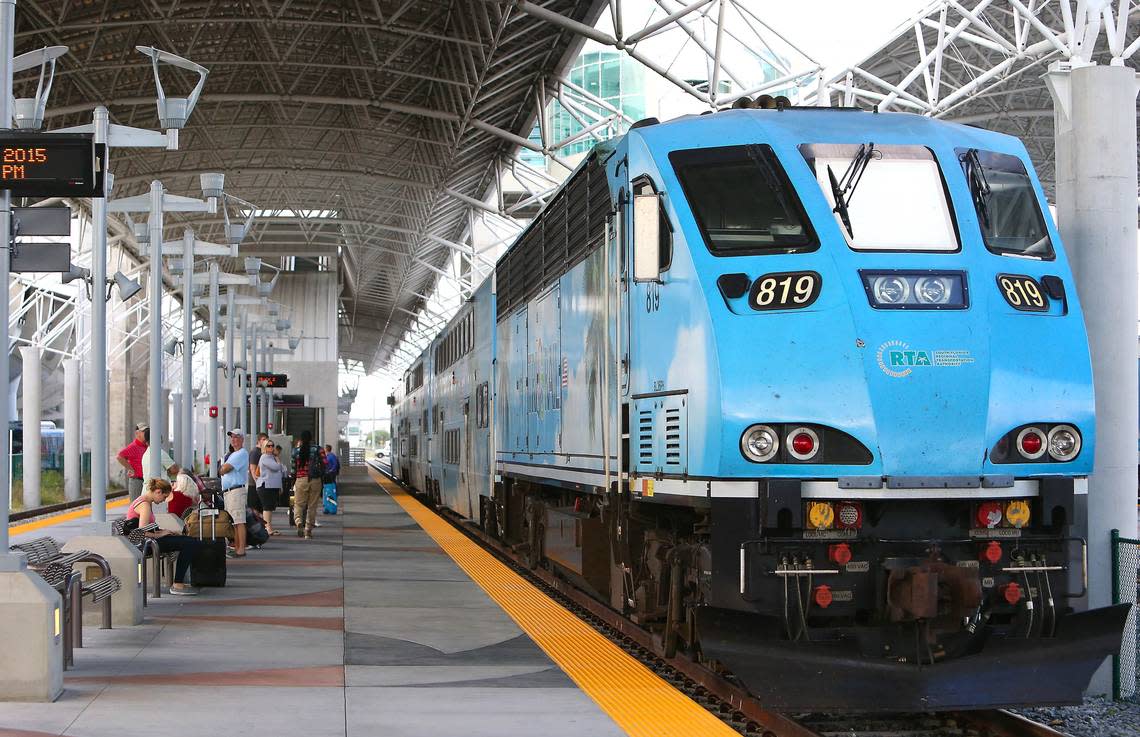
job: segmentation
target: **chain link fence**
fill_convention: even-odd
[[[1136,697],[1138,684],[1138,648],[1140,644],[1140,618],[1137,613],[1138,589],[1138,577],[1137,572],[1140,567],[1140,540],[1121,537],[1118,530],[1112,530],[1111,534],[1113,575],[1112,582],[1113,603],[1133,603],[1124,632],[1119,654],[1114,656],[1113,681],[1114,697],[1119,700]]]

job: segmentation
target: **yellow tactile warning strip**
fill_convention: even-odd
[[[373,476],[387,492],[435,541],[558,665],[589,696],[631,737],[714,737],[739,734],[732,729],[511,570],[460,532],[428,510],[390,480],[371,470]]]
[[[79,509],[58,515],[46,517],[24,523],[9,526],[9,535],[15,535],[24,533],[85,517],[90,515],[90,507],[84,507]],[[129,500],[125,498],[109,501],[106,506],[109,509],[126,505]]]

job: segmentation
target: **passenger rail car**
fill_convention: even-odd
[[[1127,607],[1086,611],[1082,520],[1095,443],[1090,358],[1073,277],[1025,148],[1012,137],[917,116],[828,109],[740,110],[635,125],[624,137],[598,146],[497,264],[492,276],[420,357],[393,398],[394,473],[439,504],[452,508],[523,553],[531,564],[550,566],[660,636],[666,654],[682,649],[734,674],[765,703],[775,708],[939,709],[1078,702],[1095,668],[1118,647]]]

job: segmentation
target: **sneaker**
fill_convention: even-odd
[[[169,588],[169,594],[177,596],[195,596],[199,594],[198,590],[188,586],[180,587],[176,585]]]
[[[313,526],[316,527],[320,527],[322,526],[319,520],[315,520]]]

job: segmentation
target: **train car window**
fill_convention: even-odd
[[[800,149],[816,176],[820,186],[850,247],[855,250],[945,252],[957,251],[960,247],[943,177],[937,161],[928,147],[913,145],[876,145],[872,143],[854,144],[804,144]]]
[[[969,186],[985,245],[991,252],[1035,257],[1047,260],[1054,259],[1054,251],[1039,202],[1030,177],[1021,159],[1015,156],[971,148],[956,150]]]
[[[800,201],[783,168],[771,148],[766,145],[747,145],[673,151],[670,158],[708,249],[717,256],[811,251],[818,248],[818,241]]]

